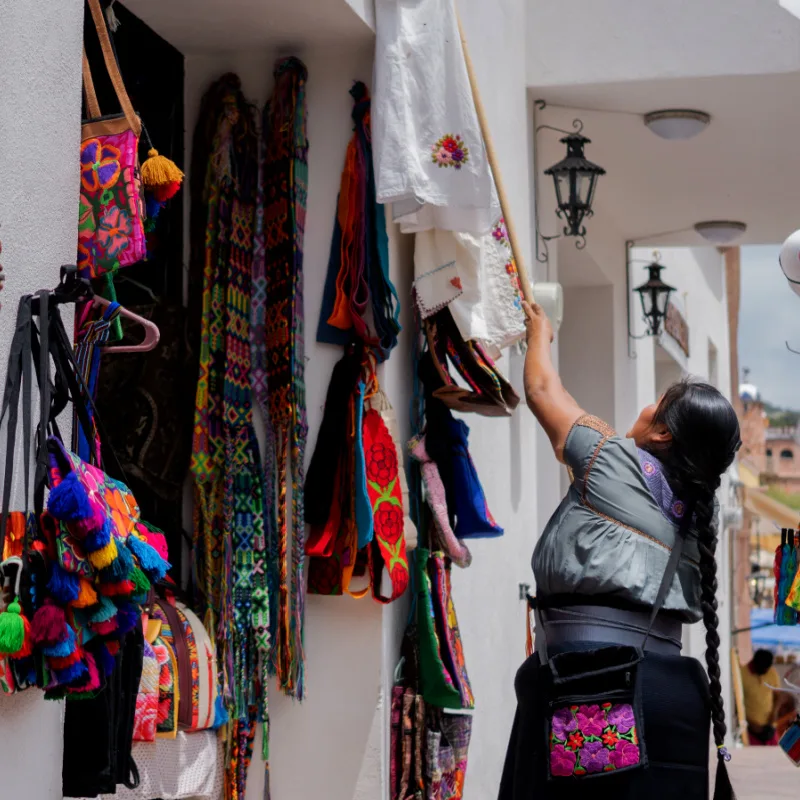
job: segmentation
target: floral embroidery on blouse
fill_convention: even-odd
[[[660,462],[646,451],[639,449],[639,456],[641,467],[648,487],[652,495],[665,517],[672,523],[676,523],[681,520],[686,510],[685,503],[679,499],[675,498],[664,474]]]
[[[436,164],[440,167],[453,167],[458,170],[469,161],[469,150],[461,136],[453,134],[446,134],[435,143],[432,148],[432,162]]]

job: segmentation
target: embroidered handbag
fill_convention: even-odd
[[[180,729],[189,732],[204,730],[214,725],[214,706],[216,698],[216,661],[209,637],[199,620],[183,603],[173,603],[159,598],[153,608],[153,618],[162,620],[161,638],[170,648],[174,654],[177,683],[177,721]]]
[[[688,527],[694,513],[691,504],[687,509],[675,540],[653,607],[649,625],[641,646],[608,646],[592,650],[560,653],[548,659],[546,651],[546,634],[544,646],[539,652],[542,660],[547,699],[546,725],[549,780],[582,779],[646,767],[648,762],[642,720],[642,701],[640,667],[652,627],[675,577]]]
[[[100,110],[90,67],[84,50],[83,57],[83,82],[88,118],[82,125],[80,159],[81,184],[79,214],[77,264],[82,274],[93,278],[143,260],[146,254],[143,220],[144,216],[139,169],[138,150],[142,124],[134,110],[125,88],[114,53],[99,0],[87,0],[99,39],[106,68],[120,104],[121,114],[102,116]]]
[[[442,552],[432,553],[424,548],[417,548],[416,555],[418,596],[417,601],[417,623],[419,631],[420,669],[421,690],[426,703],[437,707],[457,710],[474,708],[474,699],[466,668],[465,658],[452,597],[450,575],[451,565]]]

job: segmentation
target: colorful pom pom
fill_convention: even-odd
[[[134,629],[137,625],[141,625],[141,611],[129,603],[124,603],[119,609],[117,616],[117,620],[119,625],[119,635],[121,636]]]
[[[117,597],[128,596],[132,594],[134,590],[134,584],[129,580],[124,580],[112,583],[100,583],[98,587],[99,594],[108,597]]]
[[[84,549],[87,553],[98,551],[107,546],[111,542],[112,536],[112,528],[110,520],[105,519],[101,526],[87,534],[83,542],[82,542]]]
[[[48,598],[42,607],[36,611],[31,624],[31,639],[34,644],[50,646],[63,641],[70,631],[67,625],[64,611],[56,605]]]
[[[141,164],[140,171],[142,182],[145,186],[151,188],[169,186],[176,183],[179,188],[185,174],[180,170],[174,162],[165,156],[161,156],[155,148],[151,148],[148,152],[148,158]]]
[[[103,569],[111,565],[111,564],[117,556],[117,548],[113,537],[107,545],[93,552],[89,553],[88,557],[92,565],[98,570]]]
[[[80,579],[76,574],[67,572],[59,564],[54,561],[51,565],[50,577],[47,586],[50,593],[61,605],[65,605],[77,600],[80,593]]]
[[[116,544],[117,550],[117,558],[107,567],[100,572],[100,581],[111,583],[118,582],[126,579],[134,567],[133,557],[130,551],[121,541]]]
[[[87,610],[87,619],[88,623],[92,623],[105,621],[114,617],[117,612],[117,608],[113,602],[106,597],[99,596],[97,605]]]
[[[73,601],[71,605],[76,608],[86,608],[98,603],[98,596],[94,588],[89,580],[84,578],[80,578],[80,584],[78,597]]]
[[[163,579],[171,565],[161,557],[155,548],[146,542],[134,535],[129,535],[127,542],[128,546],[138,561],[140,567],[147,576],[153,583]]]
[[[0,653],[13,655],[23,650],[25,643],[25,627],[20,605],[16,600],[9,604],[6,610],[0,614]]]
[[[48,502],[48,510],[56,519],[66,522],[72,522],[90,518],[93,512],[86,489],[80,482],[74,472],[70,472],[61,482],[50,491]]]

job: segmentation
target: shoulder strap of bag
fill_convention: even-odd
[[[89,7],[100,42],[106,68],[118,99],[123,113],[130,127],[137,137],[141,134],[141,122],[134,110],[126,90],[112,46],[105,18],[102,11],[99,0],[88,0]],[[100,116],[100,111],[95,89],[91,76],[91,72],[84,50],[83,61],[84,88],[87,100],[87,111],[92,116]]]
[[[672,584],[678,568],[686,537],[694,515],[695,503],[689,503],[687,507],[678,529],[662,580],[659,588],[651,614],[647,631],[643,639],[642,650],[646,648],[656,619],[665,601]]]
[[[27,519],[30,484],[30,454],[32,421],[31,406],[32,399],[31,342],[31,296],[27,295],[21,298],[18,308],[15,333],[12,341],[8,365],[8,369],[0,414],[0,425],[8,415],[6,451],[2,505],[0,512],[0,561],[4,549],[13,480],[13,473],[20,392],[22,393],[23,411],[23,435],[25,514]]]

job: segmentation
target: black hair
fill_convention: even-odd
[[[774,661],[774,655],[768,650],[764,649],[760,649],[755,652],[752,661],[753,670],[757,675],[762,676],[766,674],[773,665]]]
[[[739,422],[731,403],[714,386],[690,380],[684,380],[671,386],[661,398],[652,423],[654,427],[664,426],[670,434],[670,441],[663,445],[650,448],[662,464],[671,489],[693,512],[700,554],[701,604],[706,634],[706,665],[709,681],[711,720],[719,757],[714,800],[730,800],[734,795],[727,773],[725,762],[728,757],[724,745],[727,730],[722,696],[718,630],[717,573],[716,551],[717,539],[715,496],[721,484],[721,477],[732,463],[741,444]]]

